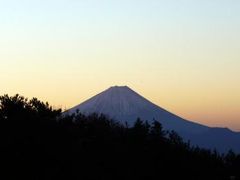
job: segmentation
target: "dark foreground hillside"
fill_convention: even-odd
[[[36,180],[55,179],[59,180],[84,179],[108,180],[141,179],[210,179],[238,179],[240,172],[240,156],[230,151],[227,155],[221,155],[216,152],[202,149],[195,147],[191,147],[189,143],[185,143],[175,132],[164,132],[161,125],[157,121],[152,124],[143,123],[139,118],[132,128],[120,125],[104,116],[93,114],[89,116],[85,116],[81,114],[65,117],[61,117],[61,110],[54,110],[46,103],[41,102],[36,99],[28,100],[18,95],[11,97],[5,95],[0,98],[0,134],[1,139],[0,148],[1,167],[0,179],[31,179]]]

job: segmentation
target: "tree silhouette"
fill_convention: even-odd
[[[166,133],[163,129],[162,124],[155,120],[154,121],[151,127],[150,134],[155,137],[160,138],[165,137]]]
[[[228,179],[231,175],[239,179],[240,165],[240,156],[231,151],[225,155],[220,155],[218,152],[191,146],[189,142],[186,143],[176,132],[172,131],[168,132],[164,131],[160,122],[156,121],[151,124],[138,118],[133,126],[125,126],[111,119],[104,115],[98,114],[84,115],[78,112],[73,115],[66,116],[62,116],[60,109],[55,110],[47,103],[42,102],[35,98],[29,100],[19,95],[11,96],[5,95],[0,97],[0,151],[2,167],[4,173],[0,173],[0,179],[19,179],[19,178],[40,180],[44,179],[102,179],[106,180],[115,179],[117,180],[130,179]]]

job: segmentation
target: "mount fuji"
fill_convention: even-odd
[[[187,141],[189,140],[192,145],[196,145],[203,148],[216,149],[220,152],[226,152],[231,149],[236,152],[240,152],[240,133],[234,132],[227,128],[216,128],[210,127],[200,124],[186,120],[152,103],[128,87],[126,86],[114,86],[106,90],[84,102],[66,111],[64,114],[72,114],[78,111],[86,115],[94,113],[100,114],[104,114],[113,119],[123,124],[127,123],[127,124],[132,127],[137,118],[141,118],[141,119],[150,123],[155,120],[160,122],[163,126],[165,130],[174,130]]]

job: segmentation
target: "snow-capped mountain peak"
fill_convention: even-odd
[[[150,123],[156,120],[160,122],[166,130],[173,130],[180,134],[185,140],[190,140],[192,144],[202,147],[214,149],[215,148],[222,152],[225,152],[230,149],[240,152],[240,133],[233,132],[225,128],[213,128],[193,122],[184,119],[154,104],[137,93],[127,86],[113,86],[82,103],[68,110],[63,114],[72,114],[76,112],[80,112],[87,115],[93,113],[104,114],[117,121],[124,124],[127,122],[129,126],[133,125],[137,118],[147,121]]]

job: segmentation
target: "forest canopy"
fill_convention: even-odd
[[[161,124],[157,120],[151,124],[138,118],[132,128],[119,123],[102,114],[92,114],[87,116],[77,112],[73,115],[63,116],[61,109],[55,109],[47,103],[40,101],[37,98],[29,99],[19,95],[12,96],[4,95],[0,97],[0,105],[1,161],[3,173],[1,173],[2,179],[14,179],[18,178],[31,179],[117,179],[160,179],[166,177],[169,179],[174,177],[188,179],[227,179],[240,177],[240,155],[236,154],[232,151],[226,154],[221,154],[217,152],[197,147],[191,146],[191,142],[184,142],[182,138],[174,131],[165,131]]]

